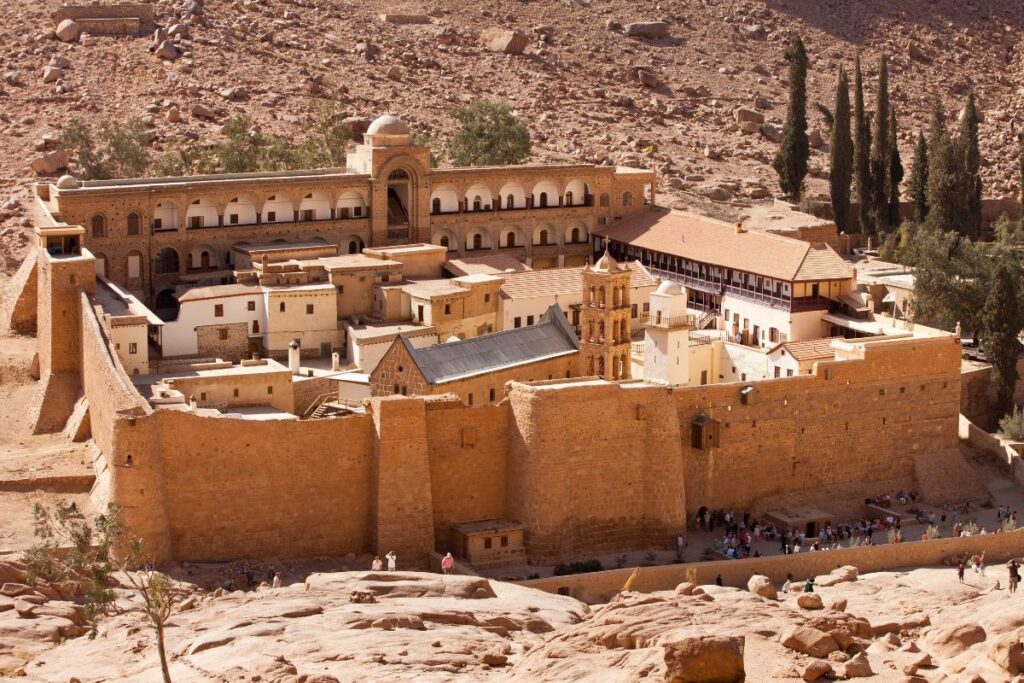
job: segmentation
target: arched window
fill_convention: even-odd
[[[91,222],[91,227],[92,237],[97,238],[102,238],[106,236],[106,220],[104,216],[97,214],[92,217]]]
[[[441,213],[441,199],[436,197],[432,201],[432,213],[437,214]]]
[[[616,286],[613,290],[613,306],[617,307],[621,305],[620,296],[620,289]]]
[[[260,332],[259,321],[254,320],[252,323],[252,333],[255,334],[259,334]]]
[[[506,244],[505,246],[510,248],[516,246],[515,241],[515,232],[509,232],[506,236]]]
[[[180,272],[179,259],[178,253],[173,249],[165,247],[158,252],[154,259],[154,269],[157,274],[174,274]]]
[[[200,267],[206,269],[204,268],[209,268],[211,264],[210,253],[204,250],[200,255]]]
[[[631,192],[624,192],[622,199],[622,206],[631,206],[633,200]]]
[[[515,209],[514,202],[514,194],[509,194],[506,198],[506,209]]]
[[[603,377],[605,373],[605,361],[604,357],[599,357],[597,366],[598,375]]]
[[[590,356],[587,363],[587,375],[593,375],[595,368],[594,358]]]
[[[572,191],[566,191],[564,204],[567,206],[573,206],[573,195]]]
[[[539,195],[539,208],[546,208],[548,205],[548,196],[546,192],[541,192]]]
[[[603,342],[605,337],[605,325],[604,321],[600,321],[598,327],[598,338],[599,342]]]
[[[619,322],[620,334],[620,339],[623,341],[627,341],[627,331],[626,320],[624,319]]]
[[[396,169],[390,173],[388,177],[388,181],[409,180],[409,176],[407,172],[403,169]]]
[[[600,195],[599,202],[599,207],[609,207],[609,195],[606,193]]]
[[[597,299],[598,306],[603,308],[605,306],[606,298],[606,292],[604,286],[598,287],[598,301]]]
[[[472,240],[474,250],[478,250],[483,248],[482,241],[482,236],[479,232],[473,235],[473,242]]]
[[[132,213],[128,215],[126,223],[127,230],[127,234],[131,236],[138,235],[140,232],[140,216],[136,213]]]
[[[578,243],[580,240],[580,233],[579,228],[573,228],[571,232],[571,243]]]
[[[350,241],[348,247],[348,254],[358,254],[358,243],[354,241]]]
[[[619,363],[617,358],[612,358],[612,379],[617,380],[620,378],[619,373]]]
[[[594,335],[594,321],[591,319],[588,323],[588,332],[587,337],[588,341],[593,341]]]
[[[592,306],[596,304],[596,288],[591,285],[589,293],[589,299],[588,303]]]
[[[439,241],[439,245],[448,249],[450,241],[448,235],[442,235]]]
[[[473,199],[473,211],[480,211],[482,207],[482,200],[480,196],[476,195]]]
[[[539,234],[539,244],[543,246],[548,244],[548,232],[546,229],[542,229]]]

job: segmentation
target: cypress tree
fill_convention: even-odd
[[[936,99],[931,116],[927,183],[928,225],[943,230],[955,229],[959,224],[959,217],[966,199],[963,195],[962,168],[962,159],[958,149],[957,141],[949,136],[946,130],[944,111],[940,101]]]
[[[964,186],[962,191],[967,200],[964,213],[965,226],[963,232],[971,236],[977,236],[981,226],[981,194],[982,188],[980,174],[980,153],[978,137],[978,117],[973,92],[969,94],[960,123],[958,135],[958,145],[963,155],[962,181]]]
[[[873,132],[869,164],[871,179],[871,214],[875,231],[880,235],[888,230],[889,179],[891,148],[888,132],[890,127],[887,56],[883,55],[880,62]]]
[[[927,190],[928,168],[928,145],[923,132],[919,132],[913,158],[911,173],[908,183],[909,194],[914,207],[914,221],[920,224],[924,222],[928,214]]]
[[[1021,188],[1021,203],[1022,207],[1021,218],[1021,225],[1024,229],[1024,134],[1019,136],[1020,147],[1019,154],[1019,169]]]
[[[830,189],[834,220],[840,232],[848,232],[850,218],[850,196],[852,173],[852,157],[853,151],[850,127],[850,107],[848,78],[844,68],[840,66],[837,85],[833,118],[830,136]]]
[[[890,166],[889,170],[890,188],[888,200],[888,218],[887,222],[889,226],[898,226],[900,222],[900,185],[904,176],[904,169],[898,147],[896,112],[890,109],[889,133],[890,145]]]
[[[853,139],[853,171],[854,201],[858,206],[857,214],[861,233],[866,233],[870,224],[870,206],[871,202],[870,179],[868,160],[868,155],[870,144],[869,138],[870,134],[864,108],[862,73],[859,55],[855,59],[854,96],[854,104],[852,125]]]
[[[1016,365],[1020,347],[1017,336],[1021,328],[1018,284],[1016,275],[1006,263],[999,263],[983,308],[981,339],[988,359],[992,366],[992,376],[995,383],[997,408],[1004,414],[1012,410],[1015,386],[1018,377]]]
[[[793,36],[784,56],[789,63],[788,75],[789,85],[789,102],[779,150],[773,162],[773,166],[777,172],[781,189],[786,196],[793,200],[799,200],[802,193],[804,180],[808,170],[809,146],[807,134],[806,99],[806,75],[808,62],[805,50],[800,36]]]

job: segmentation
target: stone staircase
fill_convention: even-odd
[[[915,473],[923,501],[932,505],[967,502],[980,503],[990,500],[991,495],[984,483],[969,463],[960,448],[952,448],[940,451],[915,454]]]

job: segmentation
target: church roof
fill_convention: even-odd
[[[454,342],[417,349],[404,336],[400,338],[411,358],[429,384],[436,385],[537,362],[578,352],[581,344],[558,305],[551,305],[537,324]]]

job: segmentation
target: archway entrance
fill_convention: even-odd
[[[399,169],[390,173],[388,177],[388,227],[408,227],[409,221],[410,177],[406,171]]]

